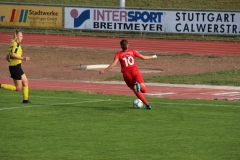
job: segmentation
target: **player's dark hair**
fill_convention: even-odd
[[[124,39],[123,40],[122,39],[120,43],[122,50],[126,50],[127,49],[128,41]]]
[[[18,34],[20,33],[18,29],[14,29],[14,32],[12,38],[12,42],[16,41]]]

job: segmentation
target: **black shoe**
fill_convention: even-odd
[[[22,104],[23,103],[31,103],[31,102],[27,100],[23,100]]]

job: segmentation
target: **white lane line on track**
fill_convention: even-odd
[[[33,85],[30,87],[35,88],[33,87],[38,87],[42,89],[46,89],[46,88],[48,89],[53,88],[55,90],[66,90],[70,89],[68,90],[76,89],[74,90],[78,89],[79,91],[79,89],[88,91],[92,91],[97,90],[99,89],[104,91],[105,90],[110,91],[114,90],[114,91],[118,90],[125,91],[133,92],[130,89],[121,87],[120,85],[120,87],[110,88],[104,88],[104,90],[103,89],[101,86],[97,87],[96,86],[92,87],[86,86],[73,86],[75,87],[66,86],[50,85],[52,86],[48,85],[49,86],[43,85]],[[58,88],[60,89],[55,89]]]

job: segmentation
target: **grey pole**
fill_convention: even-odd
[[[125,0],[119,0],[119,7],[121,8],[125,8]]]

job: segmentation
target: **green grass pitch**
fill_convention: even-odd
[[[37,159],[50,160],[77,160],[81,159],[88,160],[123,160],[169,159],[184,160],[189,159],[193,160],[214,159],[221,160],[240,159],[240,102],[197,100],[178,100],[147,97],[153,108],[152,110],[136,109],[132,108],[132,102],[136,97],[120,95],[106,95],[75,91],[56,91],[30,90],[30,96],[31,104],[21,104],[22,98],[21,92],[13,92],[0,89],[0,160],[7,160],[12,159],[16,160]]]

